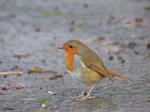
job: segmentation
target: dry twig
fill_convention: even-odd
[[[22,72],[0,72],[0,75],[22,75],[24,73]]]

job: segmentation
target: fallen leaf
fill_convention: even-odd
[[[150,6],[144,6],[143,8],[146,10],[150,10]]]
[[[134,27],[141,26],[141,24],[137,23],[127,23],[123,25],[125,26],[123,27],[127,28],[130,27]]]
[[[4,95],[4,93],[0,92],[0,95]]]
[[[28,73],[43,73],[50,72],[54,74],[57,74],[57,72],[52,70],[44,70],[43,72],[42,68],[38,67],[34,67],[26,69],[28,70]]]
[[[16,110],[14,108],[10,107],[5,107],[1,110]]]
[[[98,51],[106,53],[114,53],[118,54],[123,50],[121,48],[114,46],[103,46],[105,47],[98,48]]]
[[[32,73],[37,72],[35,73],[42,71],[42,68],[38,67],[34,67],[26,69],[28,70],[28,73]]]
[[[52,80],[56,80],[58,78],[62,78],[62,75],[58,75],[54,76],[48,79]]]
[[[38,55],[34,53],[23,53],[21,54],[15,54],[14,57],[19,57],[17,58],[23,57],[36,56]]]
[[[25,87],[26,87],[26,85],[22,83],[18,82],[12,82],[5,84],[1,84],[0,86],[1,90],[5,90],[16,89],[21,89]]]

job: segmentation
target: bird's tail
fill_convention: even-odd
[[[134,82],[128,78],[116,73],[111,71],[112,70],[107,69],[107,72],[111,75],[115,77],[124,78],[122,79],[128,80],[132,82]]]

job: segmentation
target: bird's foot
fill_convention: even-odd
[[[79,99],[75,99],[78,100],[84,100],[94,98],[96,97],[89,95],[86,96]]]

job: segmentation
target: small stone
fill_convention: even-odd
[[[121,63],[124,63],[126,61],[123,59],[122,58]]]
[[[55,5],[54,10],[59,10],[59,8],[60,7],[56,6]]]
[[[47,107],[46,106],[43,102],[42,107],[43,108]]]
[[[76,21],[72,20],[71,19],[70,24],[74,25],[76,23],[74,22]]]
[[[109,60],[112,60],[113,58],[113,56],[111,56],[110,55]]]
[[[147,48],[150,49],[150,43],[147,43]]]
[[[84,6],[86,8],[90,5],[86,3],[82,6]]]
[[[48,92],[49,94],[53,95],[57,94],[55,92],[49,91]]]
[[[41,29],[39,28],[35,28],[36,33],[37,32],[41,31]]]
[[[45,63],[45,60],[44,59],[40,60],[43,62],[41,63]]]
[[[70,28],[69,30],[70,32],[74,32],[74,28]]]
[[[141,40],[145,38],[147,36],[138,36],[137,39],[141,39]]]
[[[123,58],[119,56],[118,59],[121,60]]]
[[[137,44],[134,42],[130,42],[128,45],[129,48],[134,48]]]
[[[101,42],[105,41],[105,37],[101,36],[99,36],[98,35],[97,40]]]
[[[138,51],[134,51],[135,54],[139,54],[139,52]]]
[[[135,20],[135,22],[142,22],[143,20],[143,18],[141,17],[136,17]]]
[[[116,18],[112,15],[109,15],[109,20],[112,20]]]

